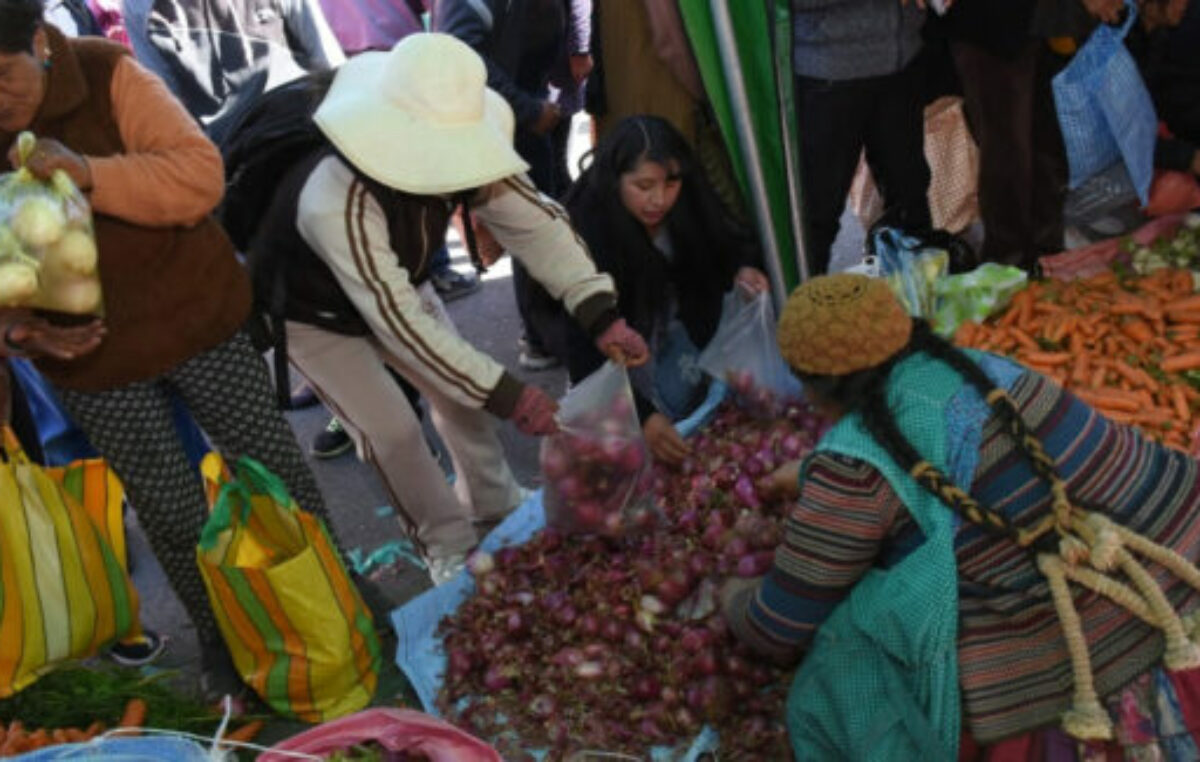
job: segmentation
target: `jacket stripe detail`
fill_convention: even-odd
[[[536,207],[546,212],[551,218],[560,220],[567,224],[575,241],[588,259],[594,261],[590,249],[571,223],[569,216],[563,207],[555,203],[547,203],[535,188],[527,184],[516,176],[504,178],[501,182],[509,187]]]
[[[446,382],[459,389],[469,398],[483,404],[491,392],[444,361],[423,339],[404,317],[389,289],[382,281],[369,254],[369,242],[364,220],[367,191],[362,182],[355,178],[348,193],[345,220],[347,236],[356,268],[364,283],[375,297],[377,309],[397,339],[423,363]]]

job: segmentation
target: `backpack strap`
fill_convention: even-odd
[[[471,262],[477,272],[481,274],[486,272],[487,268],[479,254],[470,209],[470,195],[475,191],[469,191],[458,194],[458,204],[461,210],[462,225],[466,248]]]

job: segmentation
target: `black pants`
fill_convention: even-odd
[[[826,273],[853,177],[863,149],[890,216],[904,229],[921,230],[931,227],[927,195],[930,176],[924,153],[923,86],[917,64],[893,75],[840,81],[796,77],[796,92],[806,249],[811,276]]]
[[[1031,40],[1015,57],[1007,59],[968,43],[954,43],[953,52],[963,89],[967,118],[980,149],[979,206],[986,237],[980,255],[982,261],[1015,265],[1032,271],[1038,257],[1063,250],[1063,216],[1067,179],[1067,161],[1051,88],[1051,79],[1063,63],[1041,40]]]
[[[565,188],[557,188],[557,162],[554,152],[554,142],[551,135],[540,135],[519,127],[513,140],[516,151],[530,165],[529,176],[537,189],[551,198],[556,198]],[[514,258],[512,262],[513,283],[517,309],[522,322],[526,339],[532,352],[543,355],[550,353],[543,335],[542,330],[535,318],[533,289],[537,286],[523,265]]]
[[[317,484],[285,419],[277,408],[266,365],[243,333],[193,358],[163,376],[100,393],[58,389],[64,407],[121,480],[157,560],[193,622],[202,646],[222,642],[196,562],[196,545],[209,511],[200,478],[190,465],[171,416],[170,396],[178,396],[229,463],[244,455],[259,460],[282,479],[299,506],[324,521],[336,543],[336,537]]]

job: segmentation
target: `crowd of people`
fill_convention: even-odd
[[[26,167],[40,178],[63,169],[91,202],[106,308],[103,320],[68,324],[29,310],[0,309],[5,363],[21,363],[23,384],[44,384],[85,441],[109,462],[200,639],[203,690],[216,697],[239,686],[194,560],[207,508],[191,442],[208,442],[226,458],[254,457],[282,479],[300,507],[336,527],[276,394],[290,363],[309,396],[336,416],[316,454],[333,455],[352,446],[377,474],[436,585],[455,576],[483,535],[523,500],[497,435],[505,419],[532,437],[556,432],[556,401],[464,340],[443,305],[479,288],[477,276],[451,267],[445,237],[453,223],[478,267],[511,254],[524,371],[564,365],[573,384],[609,360],[628,367],[639,419],[654,459],[675,466],[689,454],[673,423],[693,412],[708,390],[695,360],[716,332],[726,294],[769,292],[763,257],[714,125],[676,3],[665,0],[274,0],[270,3],[126,0],[120,5],[0,0],[0,147],[28,129],[38,137]],[[802,663],[787,715],[797,758],[869,758],[893,759],[1029,753],[1052,746],[1044,726],[1069,709],[1083,726],[1122,725],[1120,702],[1174,702],[1175,718],[1194,711],[1184,657],[1163,672],[1158,630],[1098,597],[1081,601],[1071,623],[1101,656],[1084,669],[1058,627],[1053,536],[1094,545],[1092,511],[1193,561],[1200,553],[1191,519],[1200,508],[1196,464],[1106,420],[1037,374],[993,357],[956,350],[909,317],[881,281],[828,273],[851,181],[863,155],[884,198],[886,223],[917,235],[932,233],[923,109],[937,94],[959,91],[981,156],[978,182],[983,242],[974,259],[1034,269],[1038,257],[1062,250],[1066,163],[1050,82],[1094,27],[1130,12],[1122,0],[957,0],[935,13],[920,0],[792,0],[794,86],[806,255],[813,279],[793,293],[780,318],[780,348],[812,399],[839,421],[811,460],[781,469],[763,484],[797,499],[772,573],[722,591],[731,630],[765,658]],[[1183,0],[1138,0],[1139,28],[1129,41],[1163,122],[1157,164],[1200,175],[1200,5]],[[263,134],[292,151],[230,209],[221,202]],[[572,115],[585,108],[595,117],[595,147],[577,178],[565,162]],[[45,441],[14,383],[11,420],[33,454]],[[152,633],[115,651],[133,665],[153,659],[162,642]],[[426,408],[457,478],[450,484],[421,427]],[[1179,585],[1167,591],[1175,609],[1196,608],[1196,593]],[[261,354],[263,333],[277,350],[274,382]],[[831,324],[870,325],[850,342]],[[366,580],[355,579],[369,602],[379,597]]]

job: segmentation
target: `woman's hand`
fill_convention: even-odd
[[[784,464],[769,474],[761,478],[756,485],[761,496],[767,499],[778,499],[793,500],[799,497],[799,483],[801,460],[794,460]]]
[[[106,332],[105,325],[98,319],[85,324],[73,326],[57,326],[24,310],[6,312],[0,316],[0,324],[3,328],[3,353],[8,354],[34,356],[48,356],[63,360],[70,360],[94,351],[100,344]]]
[[[596,340],[596,346],[599,351],[616,364],[628,367],[638,367],[649,360],[649,350],[642,336],[636,331],[629,327],[626,321],[622,318],[612,323],[608,328],[604,330]]]
[[[90,167],[83,156],[76,153],[55,139],[49,138],[38,138],[34,147],[25,165],[33,175],[41,179],[48,179],[57,168],[65,171],[79,189],[84,192],[90,191],[92,187],[92,179]],[[19,165],[19,154],[17,144],[15,141],[8,154],[8,158],[13,167]]]
[[[691,449],[668,418],[660,413],[654,413],[648,417],[643,426],[643,433],[651,452],[655,459],[676,467],[690,454]]]
[[[762,271],[752,267],[741,267],[735,276],[734,283],[735,287],[750,297],[767,291],[770,287],[769,279]]]

